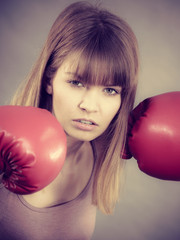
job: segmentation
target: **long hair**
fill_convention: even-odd
[[[95,147],[98,154],[96,165],[93,189],[93,203],[97,205],[101,211],[107,214],[112,213],[119,194],[119,186],[121,175],[121,171],[123,168],[123,162],[120,157],[120,154],[123,149],[125,141],[127,129],[128,116],[133,107],[137,83],[138,65],[138,50],[136,37],[128,24],[122,19],[108,11],[92,5],[87,2],[76,2],[67,7],[58,17],[54,23],[51,29],[43,49],[26,83],[18,91],[12,101],[12,104],[21,105],[29,105],[47,109],[52,112],[52,96],[47,93],[46,88],[65,59],[70,56],[74,56],[74,61],[76,64],[77,74],[81,76],[83,80],[89,84],[106,85],[117,85],[122,87],[121,101],[121,106],[118,112],[104,133],[97,139],[93,141]],[[97,146],[100,141],[101,149]]]

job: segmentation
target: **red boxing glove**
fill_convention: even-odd
[[[46,110],[33,107],[11,106],[0,106],[0,173],[3,174],[2,181],[6,188],[13,192],[21,194],[27,194],[35,192],[43,188],[56,178],[62,167],[65,159],[66,151],[66,136],[60,124],[52,114]]]
[[[171,92],[152,97],[145,100],[138,105],[132,112],[129,119],[129,127],[125,151],[122,155],[122,157],[127,159],[133,157],[137,160],[139,168],[148,175],[165,180],[171,180],[180,181],[180,92]]]

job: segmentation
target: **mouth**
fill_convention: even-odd
[[[73,121],[77,122],[87,125],[97,125],[95,126],[99,125],[95,122],[91,120],[81,119],[77,119]]]
[[[82,131],[94,131],[98,126],[99,125],[95,122],[91,120],[87,119],[74,119],[73,122],[74,127],[79,130]]]

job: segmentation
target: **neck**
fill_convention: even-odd
[[[68,154],[73,154],[77,152],[84,142],[85,141],[81,141],[75,138],[71,137],[67,135],[67,154],[70,155]]]

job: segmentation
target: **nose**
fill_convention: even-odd
[[[94,88],[95,89],[91,88],[92,89],[87,89],[83,95],[80,102],[79,107],[80,109],[89,113],[92,112],[96,112],[98,111],[99,101],[98,103],[99,98],[98,95],[98,91]]]

